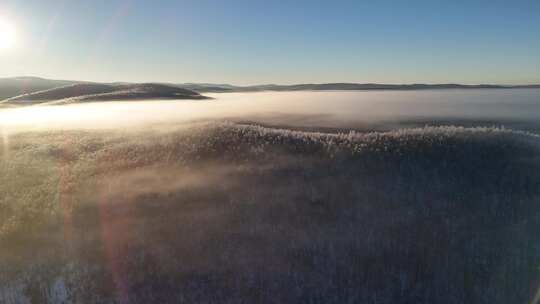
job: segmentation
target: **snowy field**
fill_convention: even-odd
[[[39,106],[0,110],[0,303],[433,303],[540,303],[540,90],[524,90],[453,90],[397,92],[321,92],[214,94],[212,100],[98,103],[64,106]]]

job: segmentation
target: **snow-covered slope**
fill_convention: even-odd
[[[91,83],[79,83],[22,95],[10,98],[4,101],[3,104],[20,105],[48,103],[58,104],[75,103],[89,101],[128,100],[153,99],[203,99],[206,98],[193,91],[172,86],[157,84],[142,84],[114,85]]]

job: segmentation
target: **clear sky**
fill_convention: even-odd
[[[0,77],[30,75],[52,78],[103,81],[150,81],[231,83],[236,84],[334,82],[431,83],[453,82],[464,83],[540,83],[540,1],[458,0],[400,1],[256,0],[180,0],[174,1],[126,0],[0,0],[0,19],[9,20],[18,33],[15,47],[0,50]]]

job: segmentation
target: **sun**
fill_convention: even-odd
[[[4,20],[0,20],[0,50],[10,48],[14,46],[16,42],[16,32],[14,26],[13,26],[8,22]]]

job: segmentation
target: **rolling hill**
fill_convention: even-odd
[[[0,100],[16,96],[59,87],[77,83],[79,83],[75,81],[59,80],[53,80],[36,77],[15,77],[11,78],[0,78]]]
[[[238,86],[227,84],[197,83],[154,83],[138,84],[121,82],[107,83],[101,83],[65,80],[53,80],[35,77],[16,77],[14,78],[0,78],[0,100],[2,105],[29,104],[41,103],[45,101],[79,102],[93,100],[130,100],[163,98],[182,99],[198,99],[205,98],[197,93],[246,92],[271,91],[319,91],[342,90],[362,91],[371,90],[429,90],[452,89],[517,89],[540,88],[540,85],[502,85],[480,84],[476,85],[454,84],[388,84],[366,83],[329,83],[281,85],[272,84],[245,86]]]
[[[205,99],[205,97],[196,92],[186,89],[160,84],[125,84],[119,85],[92,83],[78,83],[21,95],[9,98],[2,102],[3,104],[16,105],[27,105],[47,103],[60,104],[74,103],[91,101],[122,100],[159,99]]]

